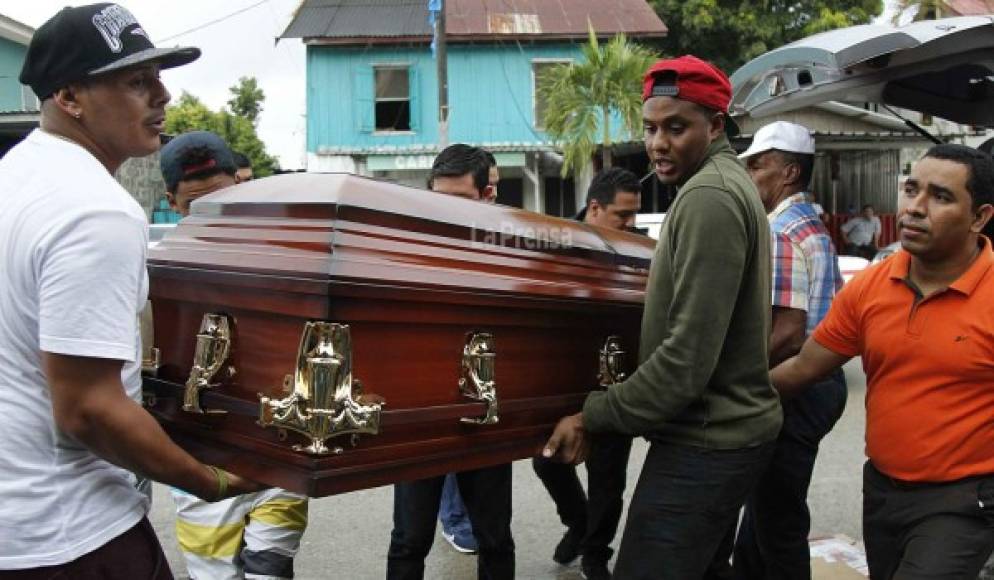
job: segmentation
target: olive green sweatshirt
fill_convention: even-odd
[[[768,340],[771,323],[771,275],[770,232],[767,217],[756,189],[724,136],[712,143],[699,169],[681,188],[664,221],[650,269],[641,332],[639,366],[627,380],[588,396],[583,411],[584,428],[592,432],[611,431],[643,436],[655,440],[716,449],[737,449],[772,441],[777,437],[783,420],[779,399],[770,382],[768,371]]]

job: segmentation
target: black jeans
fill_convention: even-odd
[[[871,580],[975,580],[994,547],[994,508],[988,501],[986,510],[979,508],[978,497],[982,486],[994,488],[994,475],[970,478],[948,483],[904,483],[893,480],[880,472],[868,461],[864,466],[863,489],[863,532]]]
[[[810,515],[807,503],[807,495],[820,441],[829,433],[843,413],[848,398],[844,373],[839,369],[797,397],[783,402],[784,424],[778,439],[773,458],[746,504],[734,549],[734,577],[738,580],[811,580],[808,536],[810,529]],[[732,546],[726,546],[718,555],[726,561]]]
[[[727,530],[733,525],[743,504],[772,457],[776,444],[772,441],[758,446],[733,450],[717,450],[653,441],[648,453],[632,500],[614,573],[615,580],[695,580],[714,577],[711,571],[712,560]]]
[[[629,435],[609,434],[598,434],[593,438],[591,452],[584,464],[588,473],[588,490],[585,496],[575,466],[557,462],[541,457],[533,458],[533,468],[555,503],[561,521],[567,528],[574,529],[583,534],[579,550],[585,559],[606,563],[611,558],[613,551],[609,546],[615,536],[623,509],[623,494],[625,489],[627,467],[633,440]]]
[[[872,260],[875,255],[879,251],[877,247],[872,244],[860,245],[850,244],[846,244],[846,255],[861,257],[868,260]]]
[[[510,580],[514,578],[515,548],[511,533],[511,464],[497,466],[457,473],[456,479],[478,543],[478,580]],[[440,501],[445,475],[413,482],[397,484],[394,488],[394,523],[388,555],[387,580],[421,580],[424,576],[424,561],[430,550],[434,540]]]

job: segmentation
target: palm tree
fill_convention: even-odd
[[[621,117],[629,135],[635,136],[641,128],[641,77],[656,57],[654,53],[643,47],[629,43],[624,35],[616,36],[603,45],[599,42],[593,29],[589,26],[589,41],[582,48],[584,62],[559,65],[546,70],[538,80],[538,97],[544,108],[544,128],[550,138],[565,153],[562,174],[565,178],[572,168],[581,169],[589,163],[599,144],[602,148],[604,167],[611,166],[611,150],[614,133],[611,126],[612,114],[616,113]]]

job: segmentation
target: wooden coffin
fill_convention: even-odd
[[[215,193],[194,204],[193,212],[150,251],[148,267],[157,359],[145,381],[147,404],[174,439],[200,459],[259,481],[316,497],[506,462],[536,454],[558,419],[579,409],[586,393],[634,366],[645,283],[654,242],[649,238],[344,174],[296,174],[253,181]],[[356,402],[358,389],[384,397],[382,408]],[[326,332],[324,342],[301,344],[306,324],[312,330]],[[605,341],[618,338],[605,355]]]

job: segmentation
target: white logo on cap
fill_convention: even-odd
[[[93,16],[92,21],[112,52],[119,53],[124,48],[120,37],[125,28],[138,23],[134,16],[124,7],[117,5],[110,5]],[[147,37],[146,33],[139,27],[133,33]]]

